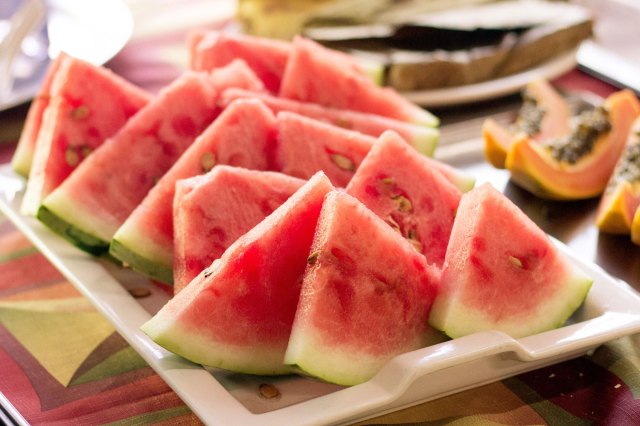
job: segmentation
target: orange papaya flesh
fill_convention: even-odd
[[[636,119],[629,133],[626,146],[615,167],[599,205],[596,218],[596,224],[599,230],[606,233],[623,234],[630,234],[635,214],[640,204],[640,119]]]
[[[512,182],[542,198],[564,200],[586,199],[598,196],[603,192],[625,145],[629,131],[633,122],[640,113],[640,103],[631,90],[624,89],[609,96],[601,107],[580,116],[579,122],[566,137],[560,141],[533,143],[527,138],[519,138],[510,147],[505,164],[511,175]]]
[[[572,114],[568,103],[553,87],[547,80],[535,80],[527,85],[523,93],[523,104],[514,125],[510,128],[503,127],[490,117],[484,121],[482,131],[486,158],[495,168],[505,168],[505,160],[510,146],[515,140],[528,137],[535,141],[543,141],[563,136],[570,131],[569,119]]]

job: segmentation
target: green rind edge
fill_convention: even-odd
[[[411,139],[411,143],[413,147],[421,153],[429,157],[433,157],[439,143],[440,137],[440,132],[437,128],[423,127],[426,129],[432,130],[432,134],[426,134],[415,137]]]
[[[84,251],[96,256],[100,256],[108,252],[109,247],[109,243],[98,237],[83,231],[54,213],[44,205],[40,205],[36,217],[39,220],[53,231],[70,242],[75,246]]]
[[[184,332],[176,330],[167,330],[158,323],[163,321],[157,318],[159,314],[140,326],[140,330],[158,345],[175,354],[193,363],[209,367],[218,368],[239,373],[246,374],[269,376],[292,374],[293,372],[289,366],[285,364],[275,367],[271,370],[256,368],[244,368],[251,364],[238,364],[231,361],[222,359],[221,357],[211,358],[210,353],[205,353],[194,348],[195,346],[184,343],[185,340],[193,339],[193,337],[186,337]],[[255,353],[261,352],[257,349],[250,352]],[[183,343],[179,342],[181,339]]]
[[[172,266],[168,266],[159,261],[142,256],[118,240],[113,238],[109,246],[109,254],[123,263],[128,265],[132,269],[145,275],[153,279],[169,285],[173,285],[173,270]]]

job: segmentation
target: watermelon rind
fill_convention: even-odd
[[[564,282],[560,290],[541,307],[535,319],[529,318],[525,321],[521,318],[515,318],[509,321],[502,321],[499,325],[499,330],[514,338],[518,338],[537,334],[563,326],[572,315],[584,302],[594,281],[574,266],[571,272]],[[432,326],[444,332],[448,337],[455,338],[460,337],[474,333],[480,330],[489,330],[497,328],[495,323],[488,322],[483,314],[482,310],[475,310],[467,304],[459,303],[455,296],[451,298],[437,298],[432,308],[429,321]]]
[[[294,371],[288,366],[273,361],[282,357],[282,353],[278,351],[270,352],[268,348],[260,348],[260,356],[256,356],[256,352],[249,352],[244,348],[237,348],[232,345],[218,345],[216,349],[216,356],[212,359],[210,342],[202,339],[200,335],[185,327],[176,321],[163,320],[163,311],[160,311],[154,318],[141,326],[141,330],[159,345],[173,353],[180,355],[195,363],[232,371],[241,371],[246,374],[273,375],[289,374]],[[189,299],[198,295],[197,286],[188,286],[180,292],[180,297]],[[206,270],[211,272],[212,266]],[[164,316],[172,314],[168,311]]]
[[[137,250],[140,246],[136,246],[136,250],[129,249],[134,245],[127,239],[133,235],[124,233],[121,238],[112,238],[109,248],[109,254],[125,264],[133,270],[144,274],[150,278],[163,283],[170,284],[173,282],[173,276],[172,259],[166,259],[165,253],[154,249],[153,245],[147,245],[144,250]],[[144,256],[140,254],[142,252],[146,253],[155,252],[152,256]]]
[[[37,213],[37,218],[55,232],[70,242],[75,246],[93,255],[98,256],[104,254],[109,246],[109,243],[103,239],[93,234],[83,231],[66,220],[44,205],[41,205]]]

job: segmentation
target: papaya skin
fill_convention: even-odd
[[[533,141],[543,141],[553,139],[567,134],[570,130],[569,120],[571,115],[570,107],[564,98],[553,87],[547,80],[536,80],[526,85],[525,96],[535,99],[538,107],[543,113],[539,131],[534,134],[528,135],[519,125],[520,117],[516,123],[516,129],[510,129],[500,125],[490,117],[483,123],[482,132],[484,142],[485,156],[488,162],[497,168],[504,169],[507,155],[511,145],[516,140],[527,136]]]
[[[513,182],[541,198],[561,200],[573,200],[586,199],[598,196],[603,192],[625,145],[629,131],[634,120],[640,113],[640,103],[631,90],[625,89],[609,96],[604,105],[609,114],[612,129],[598,137],[591,152],[574,164],[556,161],[544,144],[533,143],[527,138],[520,137],[510,147],[505,163],[506,168],[511,172],[511,178]]]

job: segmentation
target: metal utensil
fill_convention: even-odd
[[[11,92],[14,80],[13,64],[15,59],[21,50],[22,43],[25,38],[35,30],[45,17],[46,11],[44,4],[41,0],[27,0],[9,19],[9,30],[0,42],[0,101],[7,98]]]

